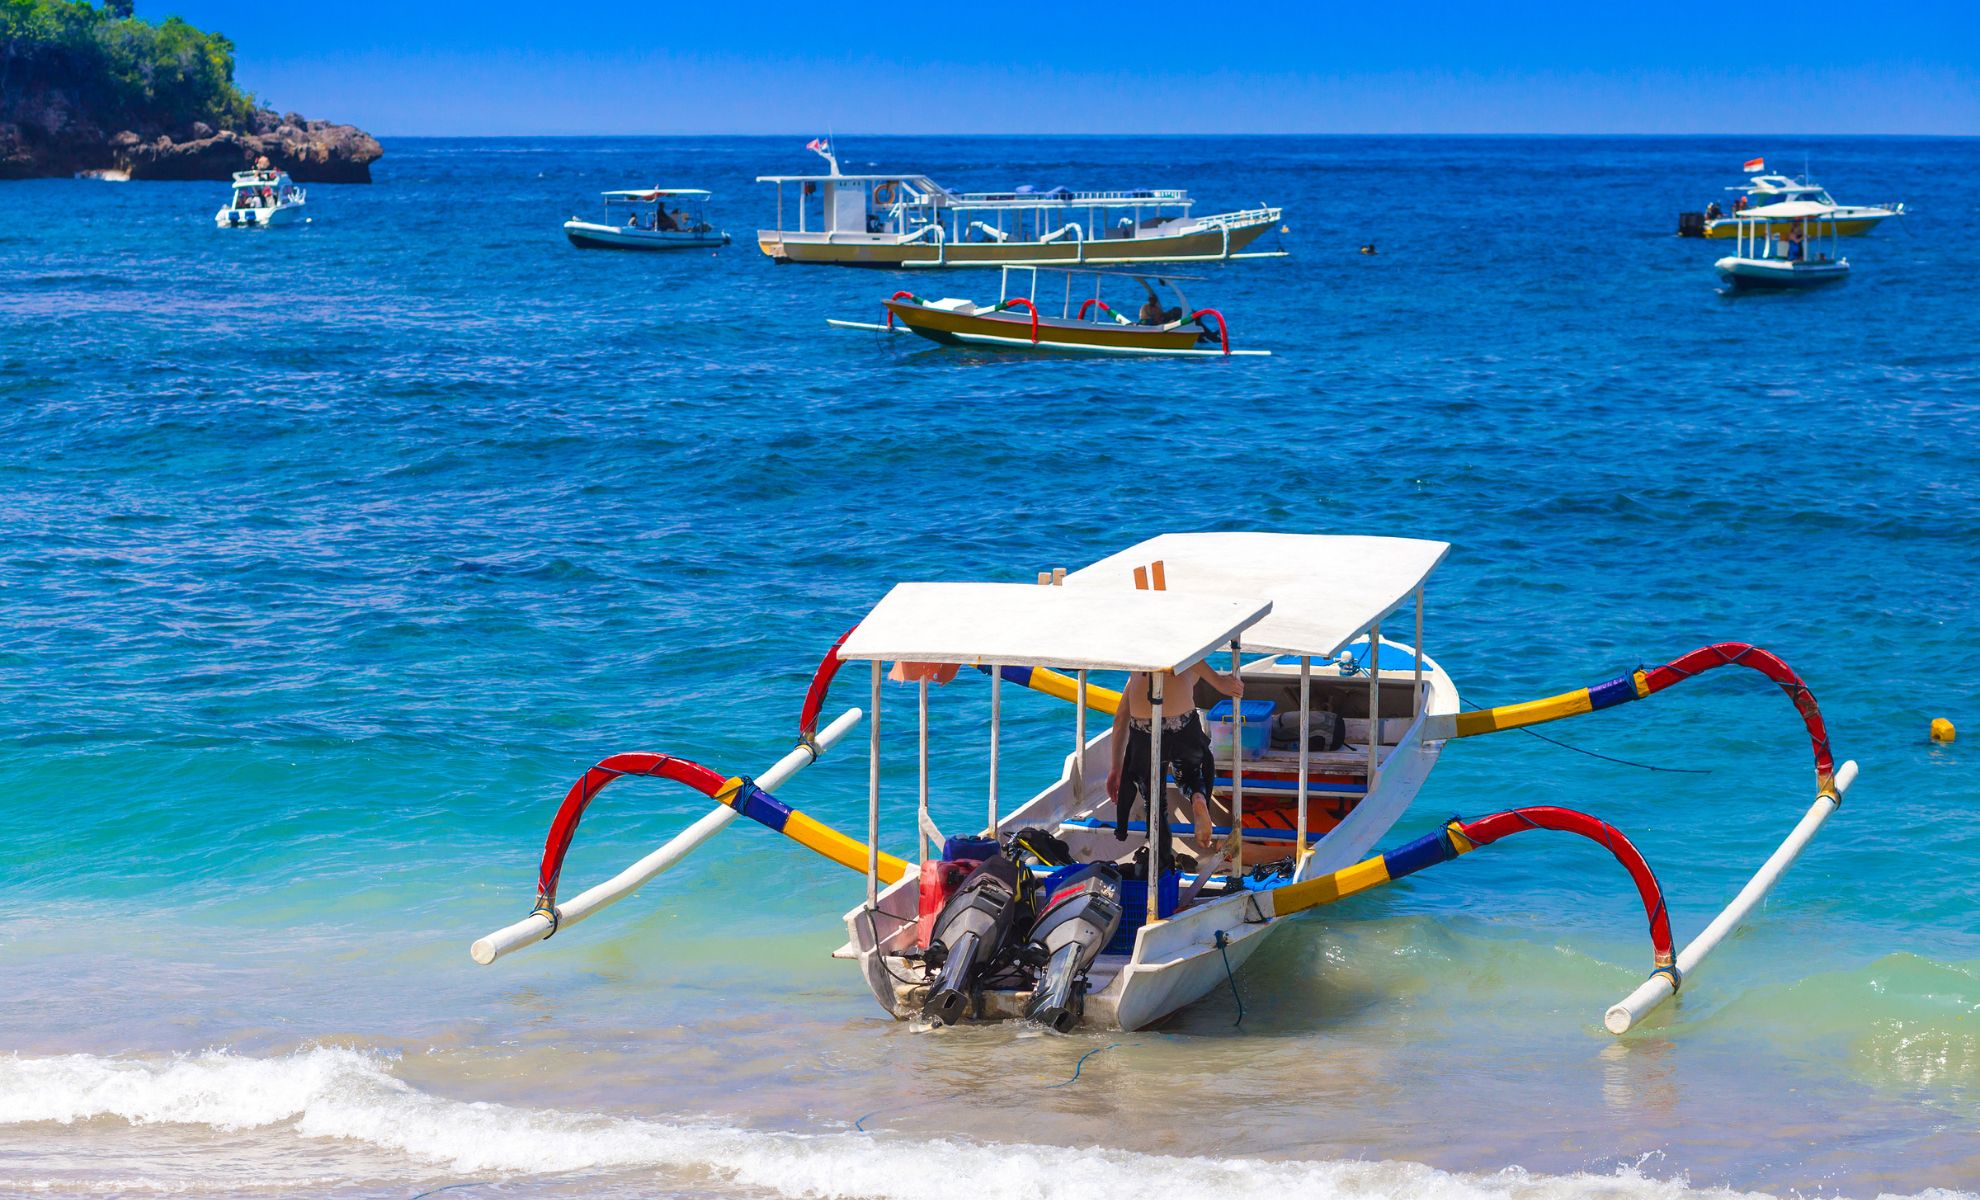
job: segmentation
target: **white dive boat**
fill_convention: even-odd
[[[1061,187],[957,194],[921,175],[842,173],[829,149],[813,144],[831,167],[824,175],[759,176],[777,189],[777,228],[758,231],[759,248],[777,262],[889,267],[951,267],[997,265],[1110,265],[1279,256],[1282,251],[1252,252],[1246,248],[1281,221],[1281,209],[1272,206],[1204,216],[1192,215],[1193,200],[1181,189],[1076,192]],[[792,204],[786,208],[786,185],[792,185]]]
[[[305,190],[293,183],[287,172],[263,167],[233,174],[230,203],[217,211],[215,220],[218,227],[267,227],[301,220],[306,200]]]
[[[1741,194],[1733,209],[1721,216],[1708,210],[1703,221],[1703,237],[1726,239],[1737,237],[1737,219],[1751,215],[1755,209],[1787,202],[1803,202],[1821,205],[1833,209],[1837,236],[1861,236],[1872,232],[1882,221],[1905,214],[1905,204],[1898,203],[1882,206],[1838,205],[1827,189],[1806,178],[1798,180],[1779,174],[1755,174],[1745,186],[1728,187],[1726,191]]]
[[[1736,253],[1717,260],[1714,268],[1734,290],[1803,288],[1841,281],[1849,274],[1849,261],[1838,252],[1835,207],[1810,201],[1786,201],[1746,210],[1735,223],[1737,230]]]
[[[650,250],[714,249],[730,243],[729,235],[713,228],[707,217],[711,194],[703,189],[616,189],[602,193],[605,215],[603,222],[587,222],[574,215],[563,227],[570,242],[579,248]]]
[[[1604,1020],[1619,1034],[1672,995],[1692,968],[1750,912],[1837,805],[1856,774],[1853,762],[1835,770],[1821,716],[1807,687],[1779,658],[1740,642],[1706,646],[1669,663],[1529,703],[1461,713],[1457,685],[1421,648],[1424,583],[1450,549],[1444,542],[1378,537],[1211,533],[1161,535],[1072,572],[1044,572],[1032,583],[899,583],[826,653],[805,700],[798,745],[759,777],[732,776],[676,756],[641,751],[603,759],[571,788],[549,829],[530,915],[473,943],[470,955],[482,965],[543,940],[630,894],[743,815],[864,876],[864,900],[844,914],[849,939],[834,954],[853,963],[886,1013],[935,1025],[1022,1016],[1050,1027],[1142,1028],[1221,987],[1287,918],[1533,829],[1575,833],[1602,844],[1628,872],[1649,922],[1655,968]],[[1816,758],[1817,797],[1793,832],[1728,908],[1682,952],[1673,946],[1662,890],[1637,850],[1612,826],[1577,811],[1542,805],[1460,820],[1381,855],[1366,857],[1404,813],[1451,740],[1610,709],[1728,664],[1756,669],[1785,690],[1805,722]],[[560,870],[586,807],[607,784],[628,774],[684,782],[717,802],[705,817],[615,877],[570,899],[559,899]],[[833,674],[846,662],[868,663],[870,710],[865,841],[835,831],[770,794],[843,738],[863,716],[857,708],[818,726]],[[1008,808],[999,752],[1003,722],[1050,716],[1007,711],[1000,686],[1009,683],[1071,703],[1065,765]],[[991,722],[983,771],[934,779],[929,754],[930,688],[971,667],[988,677]],[[881,715],[887,661],[917,698],[918,782],[884,823]],[[1131,734],[1122,693],[1089,680],[1093,672],[1129,672],[1129,686],[1146,686],[1151,716]],[[1210,833],[1199,831],[1164,762],[1178,779],[1207,781]],[[1413,644],[1383,637],[1383,623],[1413,604]],[[1117,814],[1114,785],[1166,800]],[[1243,697],[1211,709],[1207,730],[1196,707],[1221,690]],[[883,824],[890,841],[919,847],[914,862],[882,851]],[[1116,773],[1115,737],[1126,737],[1127,778]],[[1212,655],[1242,681],[1200,672]],[[1088,710],[1115,718],[1092,734]],[[1199,695],[1164,695],[1181,678]]]

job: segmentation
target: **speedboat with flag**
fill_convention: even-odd
[[[218,228],[263,228],[295,222],[302,219],[306,201],[306,191],[295,184],[286,172],[267,166],[265,158],[254,170],[233,173],[232,190],[228,203],[217,211],[215,221]]]
[[[1232,349],[1224,314],[1212,308],[1192,309],[1179,284],[1194,277],[1141,275],[1128,272],[1005,266],[998,302],[988,305],[961,298],[925,299],[903,289],[884,301],[885,324],[828,318],[831,327],[887,333],[911,333],[939,345],[1139,356],[1195,357],[1267,356],[1268,350]],[[1102,296],[1103,285],[1110,280],[1138,284],[1145,297],[1130,314],[1112,307]],[[1060,296],[1040,295],[1040,272],[1047,276],[1047,292],[1060,291]],[[1063,290],[1049,286],[1063,276]]]
[[[776,228],[759,231],[758,244],[776,262],[903,268],[1015,265],[1110,265],[1277,257],[1285,252],[1248,249],[1263,234],[1281,225],[1281,209],[1269,206],[1209,215],[1193,214],[1194,200],[1182,189],[1135,189],[1091,191],[1023,186],[1004,191],[955,192],[920,174],[843,174],[828,142],[814,141],[806,147],[825,159],[830,169],[823,175],[760,175],[757,181],[776,187]]]
[[[1805,174],[1799,180],[1783,174],[1764,174],[1764,159],[1753,159],[1744,164],[1744,170],[1751,173],[1747,185],[1726,188],[1737,196],[1723,210],[1715,202],[1703,214],[1684,214],[1679,225],[1682,233],[1688,227],[1696,231],[1696,235],[1716,239],[1729,239],[1738,237],[1738,219],[1752,214],[1755,209],[1790,202],[1817,204],[1833,210],[1835,235],[1852,237],[1870,234],[1882,221],[1905,214],[1904,203],[1868,206],[1838,204],[1827,190]]]
[[[729,234],[715,229],[709,221],[710,192],[700,189],[654,188],[603,191],[604,220],[592,223],[574,215],[562,226],[571,244],[582,249],[676,250],[717,248],[730,244]]]
[[[608,756],[575,782],[551,820],[528,916],[473,942],[470,956],[484,965],[564,932],[647,884],[740,817],[783,835],[859,878],[863,896],[844,915],[847,936],[834,955],[852,965],[886,1014],[927,1026],[1019,1018],[1050,1029],[1146,1027],[1223,987],[1288,919],[1529,831],[1588,837],[1612,854],[1645,914],[1653,953],[1648,977],[1603,1015],[1608,1029],[1621,1034],[1670,997],[1711,950],[1744,919],[1842,801],[1857,767],[1835,767],[1822,717],[1807,686],[1782,660],[1750,644],[1720,643],[1586,687],[1520,704],[1464,712],[1455,680],[1422,648],[1425,585],[1451,548],[1433,539],[1264,533],[1169,533],[1128,547],[1077,570],[1038,571],[1035,582],[905,581],[890,588],[824,655],[803,700],[795,745],[761,775],[730,774],[675,755],[642,751]],[[1682,951],[1674,946],[1661,884],[1634,845],[1607,820],[1565,807],[1530,804],[1449,822],[1377,853],[1453,741],[1610,710],[1727,665],[1754,669],[1792,701],[1814,749],[1817,795],[1800,822],[1728,907]],[[714,806],[684,831],[610,879],[567,899],[559,888],[564,861],[586,811],[605,787],[626,776],[666,779],[703,793]],[[847,834],[790,805],[784,784],[843,739],[867,719],[865,829]],[[930,713],[936,692],[969,679],[988,688],[987,745],[974,763],[930,758]],[[1012,781],[1000,751],[1006,724],[1063,728],[1067,751],[1061,767],[1032,782]],[[823,723],[834,677],[848,664],[860,669],[866,703]],[[891,691],[906,690],[913,713],[884,744],[882,712]],[[883,749],[913,739],[913,782],[883,766]]]

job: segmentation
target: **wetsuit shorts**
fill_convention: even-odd
[[[1162,755],[1168,771],[1185,797],[1210,796],[1215,777],[1210,740],[1200,716],[1193,712],[1165,720],[1162,741]],[[1149,785],[1151,735],[1148,721],[1131,720],[1127,734],[1116,813],[1116,832],[1124,834],[1137,801],[1145,797]]]

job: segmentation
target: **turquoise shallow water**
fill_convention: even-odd
[[[869,317],[896,287],[980,297],[996,279],[774,268],[748,245],[771,200],[752,175],[809,169],[795,141],[394,141],[373,188],[313,188],[309,228],[250,234],[211,231],[212,186],[39,181],[0,188],[0,804],[10,1006],[0,1056],[0,1188],[390,1196],[470,1181],[496,1194],[926,1195],[955,1173],[1022,1195],[1101,1194],[1166,1182],[1231,1191],[1436,1195],[1980,1191],[1980,836],[1973,831],[1980,644],[1971,592],[1980,534],[1980,320],[1956,245],[1979,209],[1980,151],[1970,141],[1621,139],[885,140],[847,142],[844,163],[920,169],[956,186],[1182,184],[1216,208],[1285,204],[1291,257],[1209,269],[1188,290],[1275,358],[1234,363],[1069,361],[912,349],[823,328],[825,316]],[[1862,782],[1811,851],[1666,1017],[1618,1042],[1598,1019],[1646,968],[1640,913],[1600,852],[1525,838],[1283,930],[1240,976],[1245,1022],[1223,993],[1071,1070],[1106,1038],[1022,1039],[1000,1029],[921,1037],[880,1018],[849,969],[826,958],[859,881],[744,826],[646,893],[548,947],[476,969],[467,941],[526,912],[544,826],[571,777],[614,749],[669,749],[732,771],[759,770],[786,747],[808,670],[829,641],[898,578],[1026,579],[1168,529],[1394,532],[1455,543],[1431,588],[1426,643],[1475,702],[1508,702],[1592,682],[1716,639],[1764,643],[1804,672]],[[1788,704],[1757,678],[1725,673],[1549,733],[1603,755],[1711,773],[1647,773],[1513,735],[1453,746],[1392,840],[1515,803],[1565,802],[1625,828],[1661,872],[1681,942],[1710,917],[1799,815],[1811,793],[1805,740]],[[1918,211],[1849,249],[1856,278],[1805,297],[1721,297],[1706,246],[1667,235],[1753,152],[1813,164],[1845,201],[1906,197]],[[654,180],[714,187],[737,247],[689,260],[572,252],[556,226],[600,189]],[[578,885],[616,869],[704,809],[684,790],[620,784],[588,821],[565,878]],[[975,813],[983,688],[942,696],[938,813]],[[1056,767],[1064,710],[1018,697],[1005,714],[1011,780]],[[863,809],[864,760],[850,752],[807,771],[786,798],[847,827]],[[1929,746],[1930,717],[1955,719],[1970,741]]]

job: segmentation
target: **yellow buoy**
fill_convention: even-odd
[[[1956,737],[1956,731],[1952,722],[1945,718],[1934,718],[1930,726],[1930,737],[1932,741],[1948,743],[1953,742]]]

